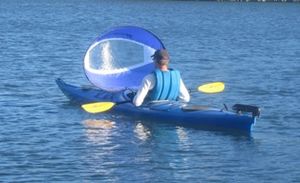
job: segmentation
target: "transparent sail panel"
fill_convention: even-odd
[[[149,49],[144,48],[144,46],[128,41],[114,40],[110,40],[108,41],[100,42],[100,43],[90,50],[89,65],[92,69],[99,70],[108,71],[106,70],[122,69],[127,68],[134,65],[141,64],[143,63],[146,56],[145,57],[144,51]],[[148,59],[149,62],[151,59],[150,54],[147,54],[149,58]]]

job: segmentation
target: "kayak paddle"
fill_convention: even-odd
[[[92,103],[84,104],[81,106],[86,112],[93,113],[99,113],[108,111],[116,105],[126,103],[132,102],[130,101],[123,101],[121,102],[116,102],[118,103],[110,102],[96,102]],[[214,83],[210,83],[204,84],[198,87],[198,91],[200,92],[213,94],[211,93],[218,93],[223,91],[225,87],[225,84],[222,82],[212,82]]]
[[[93,102],[95,103],[84,104],[80,106],[86,111],[90,113],[97,113],[104,112],[112,108],[115,104],[116,103],[110,102]]]
[[[112,102],[97,102],[85,104],[81,105],[81,106],[86,112],[93,113],[98,113],[105,112],[109,110],[116,105],[126,103],[132,102],[130,101],[123,101],[121,102],[116,103]]]
[[[214,83],[210,83],[204,84],[198,87],[198,91],[200,92],[212,94],[214,93],[218,93],[224,91],[225,87],[225,84],[222,82],[212,82]]]

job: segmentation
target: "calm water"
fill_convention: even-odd
[[[262,3],[224,3],[181,1],[54,1],[46,0],[42,2],[1,0],[0,5],[0,111],[0,182],[55,182],[59,181],[82,182],[262,182],[300,182],[300,109],[299,104],[300,100],[300,4]],[[160,37],[172,55],[172,66],[181,70],[187,86],[193,88],[205,82],[216,81],[225,81],[227,87],[225,92],[215,95],[193,94],[193,103],[222,107],[223,102],[229,105],[236,103],[254,104],[262,107],[262,114],[250,137],[164,125],[164,124],[147,125],[124,116],[111,116],[107,114],[91,115],[81,110],[79,106],[71,104],[58,88],[54,81],[58,76],[73,84],[88,84],[82,69],[82,59],[87,48],[94,38],[111,27],[121,25],[136,25],[150,30]],[[91,127],[84,121],[93,119],[106,119],[114,122],[112,128],[99,129]]]

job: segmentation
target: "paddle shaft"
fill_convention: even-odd
[[[82,107],[85,110],[90,113],[98,113],[107,111],[114,107],[116,105],[118,105],[133,102],[130,100],[125,100],[127,101],[115,102],[96,102],[88,104],[83,104]],[[209,83],[202,85],[198,87],[198,92],[209,93],[218,93],[223,91],[225,87],[224,83],[220,82],[215,82],[213,83]],[[189,93],[191,93],[194,91],[190,89],[189,88]]]

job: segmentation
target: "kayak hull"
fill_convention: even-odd
[[[115,105],[109,112],[129,116],[136,119],[145,120],[153,122],[160,122],[169,123],[181,126],[193,127],[197,128],[213,130],[231,130],[250,133],[254,124],[255,124],[256,118],[252,116],[244,115],[218,109],[200,106],[193,106],[177,102],[164,101],[160,102],[153,102],[140,107],[136,107],[130,102]],[[57,79],[56,82],[59,87],[62,91],[70,100],[79,104],[83,104],[95,102],[113,102],[117,103],[126,101],[128,98],[123,91],[113,92],[104,91],[97,88],[88,87],[80,87],[68,84],[61,79]]]

